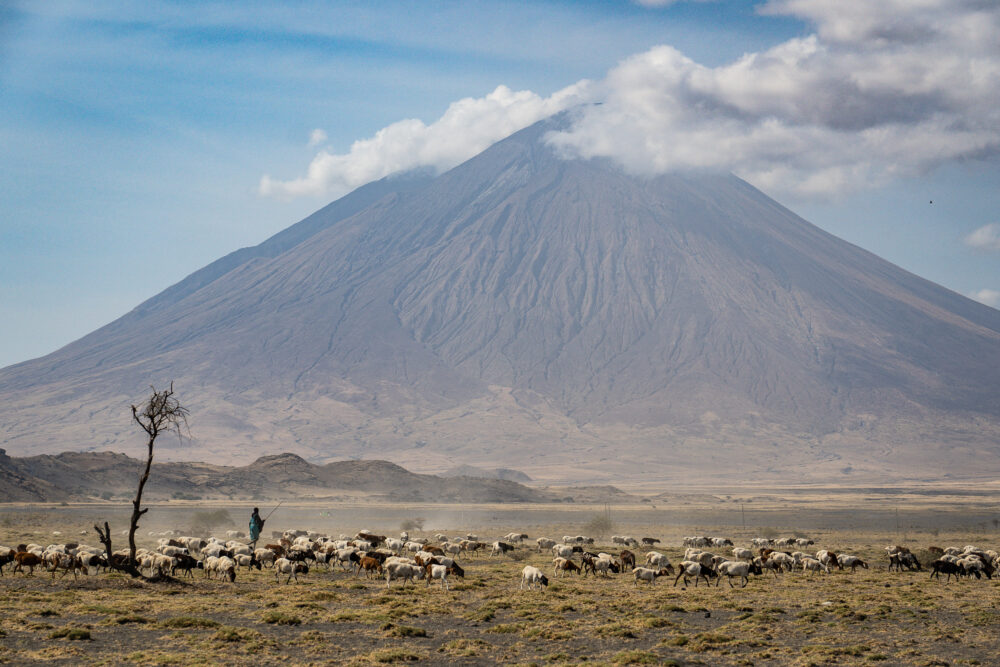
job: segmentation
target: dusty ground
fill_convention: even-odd
[[[148,585],[117,574],[55,579],[45,572],[29,578],[6,570],[0,584],[0,662],[19,665],[43,662],[70,664],[265,664],[443,662],[470,664],[518,663],[701,664],[715,665],[906,664],[925,665],[996,664],[1000,649],[1000,581],[937,582],[924,573],[889,573],[880,547],[895,542],[910,544],[924,562],[928,544],[1000,547],[1000,535],[988,519],[968,523],[972,505],[986,517],[992,505],[979,499],[966,508],[901,507],[898,535],[891,503],[877,521],[892,528],[857,530],[815,527],[825,512],[839,511],[835,526],[865,515],[866,506],[816,508],[810,502],[758,511],[750,528],[696,521],[718,516],[714,500],[689,505],[690,525],[661,524],[652,508],[610,508],[615,532],[660,537],[673,562],[680,561],[682,535],[703,533],[730,536],[740,545],[761,531],[808,534],[821,547],[849,551],[870,559],[872,569],[813,576],[800,573],[752,580],[746,589],[675,587],[668,580],[636,588],[630,577],[553,579],[547,591],[518,591],[520,569],[534,563],[551,575],[551,556],[521,548],[514,557],[465,559],[467,576],[448,591],[422,583],[402,587],[317,568],[293,584],[276,583],[272,572],[241,572],[235,585],[198,578],[175,585]],[[365,527],[398,531],[402,518],[425,515],[430,533],[453,526],[449,534],[473,530],[483,538],[501,535],[521,520],[531,536],[579,534],[604,508],[464,507],[445,511],[438,507],[324,508],[297,506],[270,521],[266,529],[297,526],[346,533]],[[94,538],[78,535],[95,518],[110,517],[117,541],[124,514],[114,506],[46,507],[0,507],[0,544]],[[165,506],[152,509],[143,539],[152,542],[147,530],[174,524],[197,509]],[[794,522],[796,509],[807,518],[799,530]]]

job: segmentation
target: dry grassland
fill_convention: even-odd
[[[545,591],[518,591],[520,568],[535,564],[551,576],[551,555],[521,547],[512,557],[463,559],[467,575],[445,592],[438,583],[399,586],[316,567],[297,584],[276,583],[273,572],[241,571],[235,584],[206,580],[202,573],[180,584],[149,585],[118,574],[53,579],[47,572],[28,577],[5,570],[0,587],[0,662],[16,665],[38,663],[87,664],[348,664],[429,663],[613,664],[800,665],[905,664],[922,665],[997,664],[1000,648],[1000,580],[936,581],[925,572],[888,573],[882,546],[898,540],[890,535],[839,530],[813,531],[816,547],[848,551],[870,560],[873,569],[813,576],[798,572],[780,577],[752,578],[748,587],[672,587],[672,579],[636,587],[630,576],[557,578]],[[72,508],[0,514],[0,544],[54,541],[52,530],[78,535],[80,525]],[[661,537],[674,564],[681,560],[681,535],[704,533],[731,536],[737,544],[746,543],[755,529],[628,526],[621,532]],[[997,533],[911,532],[906,539],[923,563],[930,560],[927,544],[999,546]],[[536,529],[552,538],[581,532],[581,525],[557,521]],[[477,531],[482,538],[505,533],[491,525]],[[337,532],[352,532],[363,525],[347,520]],[[447,533],[475,530],[471,525]]]

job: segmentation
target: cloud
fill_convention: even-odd
[[[964,243],[968,246],[979,249],[1000,251],[1000,224],[993,223],[985,225],[973,231],[964,238]]]
[[[582,81],[544,98],[530,91],[513,91],[502,85],[484,97],[463,99],[451,104],[439,120],[428,125],[416,118],[399,121],[378,131],[373,137],[355,142],[346,154],[334,154],[323,149],[312,161],[305,176],[289,181],[278,181],[265,174],[260,183],[260,194],[281,197],[340,194],[393,173],[428,166],[443,171],[471,158],[497,141],[539,120],[552,115],[582,100],[590,82]]]
[[[1000,290],[986,289],[981,289],[969,295],[972,299],[994,308],[1000,308]]]
[[[324,144],[327,141],[328,137],[324,130],[317,128],[311,132],[308,144],[309,147],[313,147]]]
[[[822,196],[883,184],[899,176],[916,175],[953,160],[992,156],[1000,152],[1000,42],[994,37],[1000,25],[1000,6],[961,0],[889,0],[873,4],[865,0],[775,0],[764,6],[764,13],[792,15],[814,22],[817,33],[791,40],[718,67],[701,66],[670,46],[658,47],[624,60],[593,88],[605,104],[586,109],[572,128],[550,138],[552,143],[571,155],[613,158],[635,173],[654,174],[674,169],[701,168],[730,170],[767,190],[803,196]]]
[[[637,174],[656,174],[679,169],[729,170],[773,194],[818,198],[885,184],[896,178],[921,174],[947,162],[996,157],[1000,152],[1000,40],[1000,4],[972,0],[771,0],[760,10],[765,15],[790,16],[810,22],[815,32],[714,68],[699,64],[671,46],[659,46],[625,59],[597,82],[580,82],[544,99],[529,91],[514,92],[502,86],[486,97],[456,101],[441,118],[427,126],[419,120],[400,121],[353,145],[347,154],[318,153],[304,177],[286,182],[263,177],[260,192],[280,196],[339,193],[397,170],[429,165],[441,170],[454,166],[504,136],[540,118],[585,101],[603,103],[581,107],[570,129],[549,135],[548,142],[567,157],[608,157]]]

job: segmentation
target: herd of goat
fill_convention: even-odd
[[[525,548],[529,535],[514,531],[492,542],[482,542],[473,534],[453,538],[439,533],[432,538],[411,538],[405,531],[398,539],[363,530],[351,537],[342,534],[337,538],[301,530],[271,533],[275,542],[261,547],[243,542],[244,534],[230,530],[226,540],[162,534],[154,550],[138,549],[135,560],[140,570],[149,577],[182,574],[193,577],[196,569],[203,570],[206,577],[235,580],[239,568],[272,568],[276,579],[284,575],[286,584],[319,565],[369,577],[383,577],[389,587],[393,581],[438,580],[447,590],[449,577],[464,578],[465,573],[457,558],[469,559],[479,554],[497,557]],[[611,542],[620,548],[616,554],[593,550],[594,538],[565,535],[561,541],[541,537],[534,540],[535,550],[552,552],[553,578],[572,574],[608,577],[612,574],[632,573],[636,587],[641,583],[653,584],[660,576],[674,576],[674,585],[715,581],[718,587],[724,577],[732,588],[734,578],[745,588],[751,575],[777,577],[783,572],[798,571],[829,574],[832,569],[868,569],[869,564],[855,555],[823,549],[810,553],[803,551],[814,543],[806,538],[752,539],[749,547],[735,546],[731,539],[700,536],[683,538],[684,558],[674,567],[667,555],[653,549],[661,540],[649,537],[612,536]],[[50,545],[22,544],[14,548],[0,546],[0,577],[4,567],[13,563],[12,571],[31,576],[38,567],[53,573],[88,574],[122,568],[129,559],[128,549],[106,554],[102,549],[79,544],[67,543]],[[936,558],[929,564],[932,576],[990,578],[1000,566],[1000,553],[971,546],[927,549]],[[888,570],[924,570],[916,555],[904,546],[887,546]],[[542,570],[530,565],[522,569],[520,588],[542,588],[550,582]],[[650,550],[640,559],[629,547],[637,550],[642,545]],[[731,555],[716,555],[719,550],[728,550]]]

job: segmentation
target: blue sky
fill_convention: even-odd
[[[46,354],[123,314],[147,298],[234,248],[258,243],[351,188],[396,167],[400,153],[444,170],[495,135],[580,99],[608,101],[562,142],[583,154],[609,146],[607,155],[637,171],[692,166],[732,169],[815,224],[955,291],[1000,305],[1000,173],[993,107],[1000,99],[996,37],[976,33],[997,17],[963,0],[930,0],[909,14],[887,0],[885,16],[858,0],[778,0],[759,2],[516,2],[341,3],[86,2],[4,3],[0,13],[0,367]],[[663,145],[678,145],[675,163],[659,164]],[[933,32],[945,16],[951,32]]]

